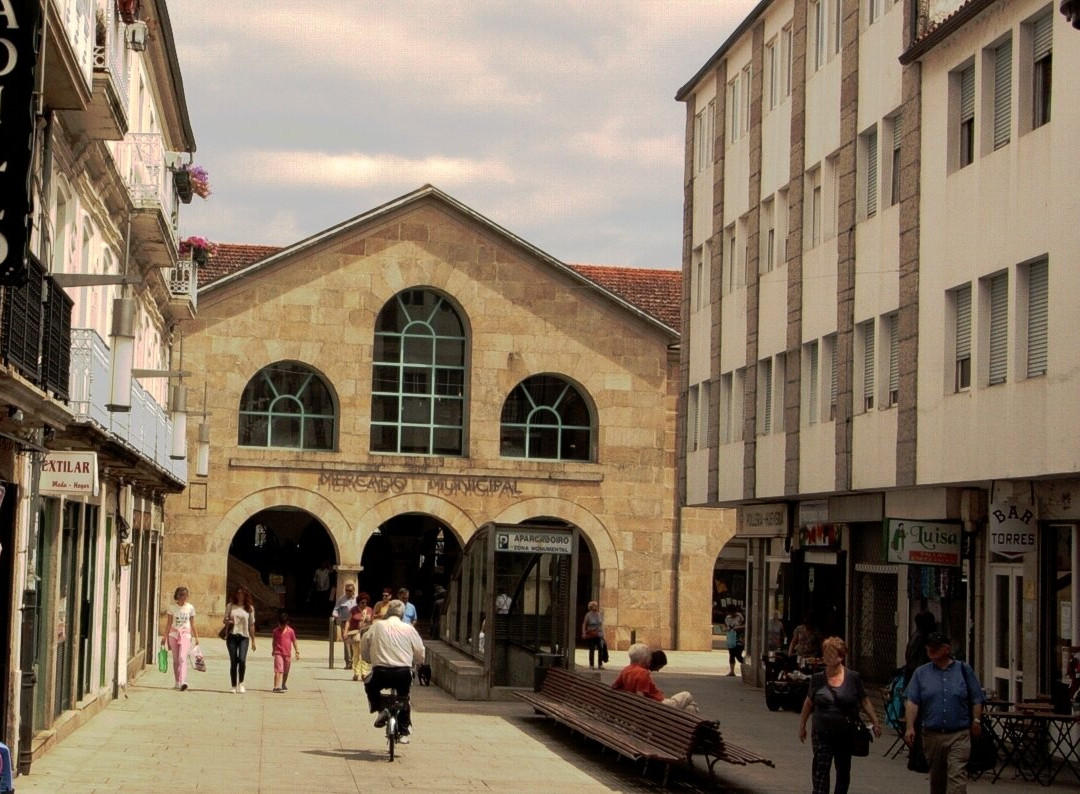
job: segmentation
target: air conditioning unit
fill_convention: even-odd
[[[137,52],[141,52],[146,50],[148,39],[148,28],[145,22],[138,21],[126,26],[125,38],[128,48]]]

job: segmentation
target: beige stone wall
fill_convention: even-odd
[[[679,583],[677,603],[678,625],[678,647],[684,650],[712,650],[712,627],[711,623],[712,605],[713,573],[716,560],[723,546],[734,537],[736,528],[736,511],[732,509],[683,507],[680,512],[681,530],[681,548],[679,558]]]
[[[613,646],[625,648],[633,629],[639,640],[672,647],[672,541],[675,530],[674,464],[677,357],[668,351],[674,337],[436,199],[414,202],[392,217],[339,231],[324,243],[200,296],[198,317],[185,331],[184,368],[197,374],[188,384],[192,394],[202,393],[202,377],[208,384],[212,445],[210,477],[169,500],[163,581],[186,580],[204,616],[223,610],[227,554],[231,538],[245,520],[266,507],[300,507],[319,519],[332,535],[342,568],[357,568],[366,542],[383,521],[405,512],[429,514],[448,524],[462,544],[486,521],[517,522],[544,515],[578,525],[594,552],[600,597]],[[384,304],[405,287],[431,287],[457,304],[471,339],[467,383],[467,455],[461,459],[369,453],[371,358],[375,318]],[[341,407],[337,452],[302,452],[237,447],[237,409],[244,386],[263,366],[292,359],[319,370],[335,390]],[[599,443],[596,463],[551,463],[499,458],[500,411],[507,394],[525,377],[548,371],[573,379],[595,403]],[[329,475],[362,474],[363,487],[344,488]],[[494,493],[480,493],[473,484],[499,482]]]

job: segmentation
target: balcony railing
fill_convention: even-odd
[[[185,298],[190,300],[193,309],[197,304],[197,267],[190,258],[185,259],[181,258],[171,271],[170,278],[170,293],[177,298]]]
[[[93,50],[93,70],[108,73],[116,88],[118,96],[127,101],[129,80],[128,73],[129,69],[124,31],[124,26],[120,21],[115,8],[115,0],[108,0],[104,11],[106,38],[104,42],[99,41]]]
[[[71,317],[73,302],[63,289],[56,286],[36,257],[31,255],[28,259],[28,277],[25,286],[5,288],[3,299],[0,340],[0,354],[5,362],[16,368],[27,380],[47,392],[52,392],[60,401],[67,401],[69,394],[69,360],[71,341]]]
[[[92,74],[94,62],[95,14],[95,0],[52,0],[63,24],[64,32],[77,61],[81,73],[88,88],[92,83]]]
[[[174,249],[177,243],[176,232],[179,203],[175,190],[171,171],[167,165],[163,136],[159,133],[128,133],[122,141],[117,141],[115,150],[118,166],[125,179],[136,210],[159,210],[168,222],[172,238],[170,242]]]
[[[172,426],[168,414],[137,381],[132,381],[131,412],[109,412],[105,407],[109,399],[109,348],[93,329],[74,329],[71,333],[71,365],[70,406],[76,421],[90,423],[111,434],[120,442],[181,482],[187,481],[187,460],[176,461],[169,458]]]

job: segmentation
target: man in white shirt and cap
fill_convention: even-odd
[[[386,619],[374,622],[369,630],[362,636],[360,644],[361,657],[372,665],[371,677],[364,683],[371,713],[378,712],[381,704],[380,690],[393,687],[402,698],[409,695],[413,667],[425,662],[426,649],[420,636],[415,627],[402,621],[406,605],[400,600],[396,599],[389,602]],[[411,729],[411,708],[406,704],[399,716],[402,743],[408,743]],[[375,723],[375,727],[383,727],[386,717],[381,712]]]

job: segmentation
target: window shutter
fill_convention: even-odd
[[[1008,339],[1007,328],[1008,284],[1006,272],[990,278],[990,345],[989,368],[989,385],[1006,382],[1007,373],[1007,345]]]
[[[832,337],[831,352],[830,375],[831,380],[830,387],[830,418],[834,418],[835,409],[837,404],[838,386],[837,355],[837,338],[834,334]]]
[[[1051,53],[1052,43],[1053,15],[1048,14],[1035,23],[1034,27],[1033,46],[1033,60],[1037,61],[1045,57]]]
[[[956,290],[956,339],[955,343],[956,351],[956,360],[959,361],[970,358],[971,348],[971,286],[968,284]]]
[[[895,313],[890,316],[890,349],[889,372],[889,388],[890,392],[894,392],[898,391],[899,381],[899,315]]]
[[[818,384],[819,376],[818,343],[816,340],[809,343],[808,347],[809,367],[809,423],[812,424],[816,423],[818,419]]]
[[[877,208],[878,180],[878,137],[876,128],[867,135],[867,217],[875,216]]]
[[[762,370],[762,380],[764,388],[764,413],[762,427],[762,431],[765,435],[771,433],[772,429],[772,363],[770,359],[766,359],[761,362]]]
[[[974,118],[975,81],[974,80],[974,66],[963,69],[960,75],[960,121],[964,122]]]
[[[897,114],[893,119],[893,144],[892,146],[893,150],[897,150],[901,148],[901,137],[902,133],[901,120],[901,115]]]
[[[1011,105],[1011,71],[1012,49],[1011,40],[998,47],[995,51],[994,123],[994,149],[999,148],[1009,143],[1010,137]]]
[[[698,385],[695,385],[690,388],[688,397],[687,425],[686,430],[689,450],[694,452],[698,447],[697,431],[698,425]]]
[[[1028,357],[1027,376],[1031,377],[1047,373],[1048,333],[1048,263],[1044,261],[1031,265],[1029,272],[1028,341]]]
[[[873,407],[874,390],[875,346],[875,335],[874,320],[865,323],[864,354],[864,407],[868,410]]]
[[[708,448],[714,441],[715,416],[711,410],[712,382],[707,380],[701,383],[701,392],[699,398],[699,421],[700,425],[699,440],[699,448]]]

